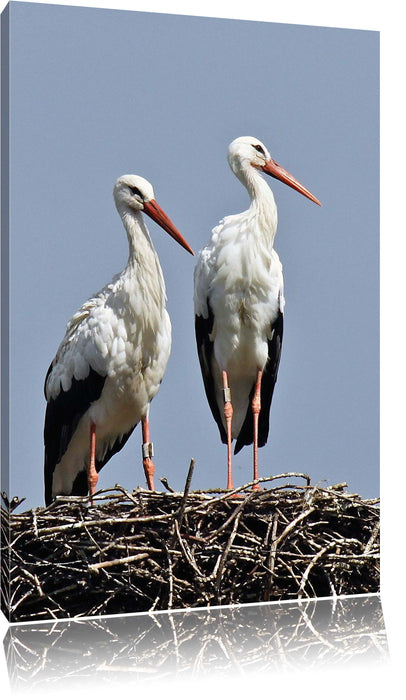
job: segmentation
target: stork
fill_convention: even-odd
[[[68,323],[64,337],[46,376],[44,391],[47,402],[44,431],[45,453],[44,473],[45,485],[45,501],[47,505],[58,495],[94,495],[98,479],[98,473],[108,460],[124,446],[139,421],[142,425],[142,444],[143,464],[148,488],[154,490],[153,445],[151,441],[148,416],[150,402],[157,392],[164,375],[171,349],[171,325],[166,306],[165,284],[161,267],[142,214],[146,213],[192,255],[192,249],[155,200],[152,184],[140,176],[124,175],[116,181],[113,194],[115,203],[128,237],[129,255],[126,267],[95,295],[83,304]]]
[[[260,173],[265,173],[282,181],[319,205],[319,200],[290,174],[274,161],[264,144],[255,138],[246,136],[235,139],[228,147],[228,161],[232,171],[246,188],[251,200],[249,209],[240,214],[227,216],[214,228],[208,244],[198,255],[194,275],[195,329],[198,353],[206,395],[223,443],[227,444],[227,489],[233,489],[232,462],[232,442],[236,437],[235,454],[245,445],[253,444],[253,468],[254,488],[258,489],[258,448],[267,442],[269,427],[269,413],[278,370],[282,343],[284,302],[282,265],[273,247],[277,226],[277,210],[273,194]]]

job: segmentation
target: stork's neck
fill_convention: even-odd
[[[136,212],[125,210],[120,212],[121,217],[126,231],[129,245],[129,262],[137,262],[137,258],[148,251],[155,252],[149,233],[141,212]]]
[[[235,171],[234,172],[247,189],[251,200],[251,205],[247,212],[247,219],[253,222],[263,238],[266,239],[266,244],[272,249],[277,229],[277,209],[272,190],[257,169],[250,165]]]
[[[137,212],[119,211],[127,234],[129,246],[129,255],[127,265],[124,271],[124,274],[135,279],[143,293],[153,295],[153,301],[159,306],[164,307],[166,299],[165,282],[159,260],[146,225],[141,212]]]

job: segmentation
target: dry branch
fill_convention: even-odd
[[[59,497],[51,506],[19,513],[2,509],[2,610],[11,621],[16,621],[218,605],[375,592],[379,589],[379,506],[377,500],[363,500],[357,495],[346,492],[342,484],[331,487],[312,486],[307,475],[290,473],[259,480],[265,487],[262,491],[252,490],[252,483],[230,492],[220,490],[203,492],[189,490],[193,466],[192,462],[184,492],[176,494],[166,482],[168,492],[160,493],[137,489],[130,493],[121,487],[98,492],[91,507],[85,497]],[[293,477],[306,483],[291,484]],[[282,478],[282,486],[272,483]]]

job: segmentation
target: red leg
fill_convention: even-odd
[[[258,479],[258,424],[261,407],[261,391],[262,371],[258,369],[257,375],[254,394],[252,401],[253,423],[254,427],[253,446],[253,478],[254,480]],[[256,490],[262,490],[258,483],[252,487]]]
[[[152,460],[153,454],[153,444],[150,440],[150,432],[148,418],[145,416],[142,420],[142,435],[143,443],[142,447],[143,459],[143,466],[146,478],[148,489],[154,492],[154,481],[153,477],[155,472],[155,466]]]
[[[223,370],[222,374],[224,401],[224,414],[226,421],[227,443],[227,489],[234,490],[232,474],[232,425],[233,409],[231,401],[231,394],[228,382],[227,372]]]
[[[96,425],[92,422],[90,426],[90,454],[89,463],[87,471],[88,481],[88,488],[90,499],[93,504],[93,496],[95,492],[98,481],[98,475],[96,469],[95,463],[96,459]]]

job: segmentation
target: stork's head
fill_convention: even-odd
[[[113,192],[116,205],[120,212],[124,210],[131,212],[144,210],[144,204],[154,199],[154,191],[152,185],[145,179],[140,176],[134,175],[123,175],[116,181]]]
[[[228,161],[230,166],[234,173],[238,176],[238,171],[246,168],[250,166],[260,169],[264,167],[266,163],[271,157],[269,152],[264,144],[255,137],[245,136],[236,139],[228,146]]]
[[[255,137],[244,136],[236,139],[228,146],[228,161],[231,168],[237,177],[245,183],[249,177],[250,170],[253,168],[261,171],[283,182],[299,192],[319,205],[321,205],[320,201],[307,189],[273,159],[265,145]]]
[[[113,194],[117,209],[122,217],[143,212],[149,216],[176,240],[181,245],[189,252],[194,255],[193,251],[189,245],[163,210],[155,200],[154,191],[152,185],[145,179],[140,176],[129,174],[120,177],[115,184]]]

